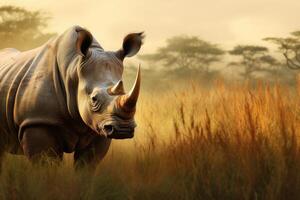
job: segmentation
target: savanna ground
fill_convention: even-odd
[[[2,173],[0,177],[0,199],[139,199],[250,199],[300,199],[300,147],[298,142],[299,138],[300,114],[300,82],[296,88],[291,88],[280,84],[270,85],[258,82],[255,86],[246,83],[225,85],[222,81],[216,81],[214,85],[209,89],[194,83],[179,89],[174,89],[164,93],[144,92],[139,100],[136,119],[139,126],[136,132],[136,137],[132,140],[114,141],[109,153],[97,169],[95,174],[91,174],[87,171],[73,171],[71,155],[65,155],[63,164],[59,165],[53,163],[49,167],[41,166],[32,166],[27,160],[22,157],[7,155],[5,159]]]

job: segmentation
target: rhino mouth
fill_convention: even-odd
[[[128,127],[117,127],[111,124],[106,124],[108,125],[104,125],[101,129],[102,131],[106,136],[107,138],[116,139],[125,139],[132,138],[134,135],[134,128]]]

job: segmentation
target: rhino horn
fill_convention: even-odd
[[[120,80],[113,86],[108,88],[107,90],[108,94],[113,95],[123,95],[125,94],[124,85],[123,87],[123,82],[124,81]]]
[[[131,112],[135,110],[135,107],[139,96],[140,86],[141,79],[140,66],[138,68],[136,77],[134,85],[129,93],[126,94],[121,96],[120,98],[119,105],[123,110],[127,112]]]

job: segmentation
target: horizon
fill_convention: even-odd
[[[177,0],[166,2],[155,0],[150,2],[134,0],[124,1],[117,0],[112,2],[100,1],[92,0],[88,4],[78,0],[73,1],[69,0],[63,0],[64,4],[51,4],[49,0],[42,1],[34,0],[27,0],[23,1],[15,0],[4,0],[0,5],[11,5],[20,6],[30,10],[40,10],[47,13],[52,17],[49,23],[48,30],[59,34],[73,25],[79,25],[85,27],[90,30],[103,47],[108,50],[114,50],[119,49],[123,38],[128,32],[145,31],[146,35],[145,43],[140,54],[153,52],[159,47],[164,45],[166,39],[177,35],[194,35],[204,40],[214,43],[227,50],[238,44],[246,44],[261,45],[273,48],[273,45],[262,40],[263,38],[273,36],[279,37],[286,36],[293,31],[299,30],[297,19],[300,17],[300,3],[295,0],[289,0],[286,2],[268,0],[263,2],[256,0],[252,1],[248,0],[241,2],[233,0],[219,2],[215,1],[208,2],[192,0],[187,1]],[[84,11],[84,15],[77,14]],[[211,10],[215,11],[211,15]],[[94,23],[99,21],[99,25]],[[98,19],[106,19],[101,21]]]

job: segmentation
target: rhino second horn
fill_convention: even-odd
[[[108,94],[113,95],[124,95],[125,93],[124,87],[123,85],[123,81],[121,80],[119,80],[115,85],[107,89]]]
[[[140,70],[140,65],[138,68],[137,74],[134,85],[130,92],[128,94],[124,95],[121,96],[120,107],[129,112],[135,110],[135,107],[139,96],[140,86],[141,79]]]

